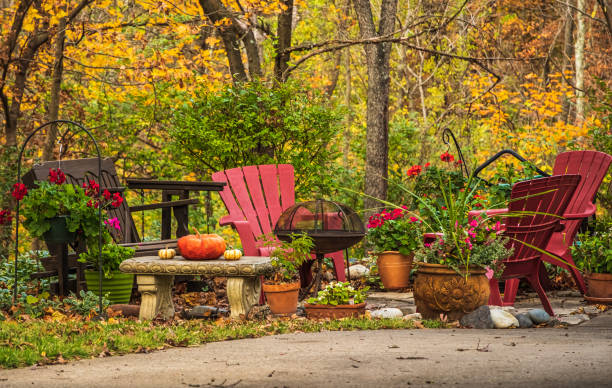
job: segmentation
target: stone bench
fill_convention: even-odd
[[[171,319],[175,313],[172,297],[172,288],[175,275],[199,275],[211,277],[227,277],[227,293],[230,309],[230,315],[232,319],[238,318],[242,315],[246,316],[252,307],[260,301],[261,283],[260,276],[272,273],[274,270],[268,257],[245,256],[236,261],[216,260],[204,260],[200,261],[186,260],[182,257],[178,256],[170,260],[163,260],[156,256],[145,256],[126,260],[119,265],[122,272],[137,274],[138,289],[142,297],[139,319],[143,320],[156,318],[159,314],[164,319]]]

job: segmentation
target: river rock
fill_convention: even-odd
[[[533,327],[534,323],[533,322],[527,313],[523,313],[515,315],[515,317],[518,321],[520,326],[520,328],[529,328]]]
[[[403,319],[406,320],[422,320],[422,315],[419,313],[414,313],[410,314],[404,315]]]
[[[510,313],[506,311],[499,309],[490,309],[490,315],[492,320],[495,327],[496,328],[500,329],[514,327],[519,327],[519,323],[517,319]]]
[[[403,317],[403,313],[400,309],[396,308],[383,308],[378,310],[374,310],[370,312],[372,318],[401,318]]]
[[[562,323],[564,323],[570,325],[576,325],[581,323],[590,319],[588,315],[584,314],[574,314],[576,315],[571,315],[564,317],[559,317],[558,320]]]
[[[551,318],[549,314],[545,311],[541,309],[533,309],[528,311],[529,318],[536,324],[547,323]]]
[[[478,329],[491,329],[495,327],[493,322],[491,318],[491,314],[489,306],[484,305],[477,308],[477,309],[472,312],[463,316],[460,320],[461,326],[466,327]]]
[[[349,275],[349,270],[350,272],[350,278],[352,279],[356,279],[364,277],[369,275],[370,271],[368,268],[363,265],[359,264],[357,264],[349,267],[346,272],[347,276]]]

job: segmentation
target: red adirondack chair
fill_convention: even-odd
[[[490,282],[491,294],[488,304],[495,305],[512,305],[514,301],[501,300],[498,284],[499,280],[526,278],[530,284],[539,296],[544,308],[549,314],[554,315],[553,311],[541,283],[541,279],[548,279],[542,261],[542,253],[536,249],[543,250],[547,246],[554,231],[560,227],[561,219],[581,179],[581,175],[568,174],[531,180],[517,183],[512,189],[508,211],[512,214],[520,214],[520,216],[510,216],[506,219],[504,235],[510,238],[509,245],[514,251],[511,257],[504,261],[505,269],[499,279],[492,278]]]
[[[278,165],[264,165],[241,167],[215,172],[212,176],[212,180],[227,183],[220,195],[229,213],[218,221],[221,226],[231,225],[236,229],[240,237],[245,255],[258,256],[270,256],[270,249],[261,246],[261,235],[272,233],[276,223],[282,212],[294,204],[295,200],[294,170],[293,166],[286,164]],[[333,261],[336,278],[340,281],[345,281],[345,267],[342,252],[336,252],[329,255]],[[301,279],[303,287],[311,281],[310,263],[304,265],[301,271]]]
[[[560,231],[555,231],[545,249],[551,255],[541,255],[542,260],[566,269],[572,274],[580,291],[584,294],[587,290],[584,281],[572,258],[570,248],[575,238],[583,219],[587,218],[595,214],[596,208],[593,200],[612,162],[612,156],[602,152],[594,151],[571,151],[558,154],[553,169],[553,175],[579,174],[582,178],[569,203],[561,222],[562,227]],[[518,279],[511,279],[506,282],[504,297],[505,303],[513,304],[517,292],[519,283]],[[507,212],[507,209],[492,209],[485,212],[489,215]],[[476,211],[469,214],[475,218],[481,211]]]

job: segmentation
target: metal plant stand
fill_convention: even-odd
[[[26,139],[20,149],[18,160],[17,182],[22,182],[22,176],[21,169],[24,150],[33,137],[47,127],[62,125],[68,126],[64,131],[58,129],[57,134],[62,140],[70,132],[76,133],[84,131],[94,144],[98,161],[98,172],[96,177],[99,184],[100,183],[102,158],[97,141],[88,129],[76,122],[67,120],[55,120],[43,124],[34,130]],[[68,244],[64,243],[62,244],[52,244],[52,249],[56,252],[58,267],[58,283],[60,294],[63,298],[67,280],[67,276]],[[99,226],[98,235],[98,246],[99,250],[98,255],[99,291],[99,303],[98,310],[100,316],[102,316],[102,280],[103,276],[101,255],[102,249],[102,209],[98,206],[98,222]],[[13,296],[13,305],[16,305],[18,288],[17,279],[19,260],[19,228],[20,202],[18,199],[16,207],[16,222],[15,249],[15,259],[14,268],[15,272]],[[60,159],[57,163],[61,165],[61,147],[60,150]],[[96,198],[99,200],[101,194],[98,192]]]

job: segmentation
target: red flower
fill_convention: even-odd
[[[23,183],[16,183],[13,185],[13,189],[12,196],[18,201],[22,200],[24,198],[28,191],[26,187]]]
[[[105,200],[110,200],[111,196],[111,194],[106,188],[103,192],[103,196]]]
[[[462,161],[461,160],[457,160],[455,163],[456,166],[460,166],[462,163]],[[451,160],[452,162],[452,159]]]
[[[99,207],[99,203],[98,201],[94,202],[91,200],[90,199],[87,203],[87,206],[90,207],[98,208]]]
[[[89,180],[88,184],[83,183],[83,188],[85,189],[85,193],[86,195],[91,197],[93,196],[97,196],[99,192],[99,185],[93,180]]]
[[[429,167],[431,163],[429,162],[427,162],[424,167],[427,168]]]
[[[410,176],[416,176],[420,174],[422,170],[422,167],[419,165],[414,165],[407,171],[407,175]]]
[[[446,152],[440,155],[441,162],[442,161],[447,162],[449,163],[454,161],[454,156],[450,154],[447,152]]]
[[[6,209],[4,209],[0,211],[0,225],[9,224],[12,222],[12,216],[10,210]]]
[[[443,210],[447,210],[447,207],[446,206],[442,206],[441,209]]]
[[[478,208],[482,208],[483,206],[481,203],[477,203],[473,205],[475,206],[473,207]]]
[[[116,208],[120,206],[122,204],[123,200],[123,199],[120,194],[121,193],[116,192],[113,196],[113,201],[111,204],[112,206]]]
[[[65,182],[66,180],[66,176],[59,168],[55,170],[51,169],[49,171],[49,180],[51,183],[55,183],[59,185]]]

